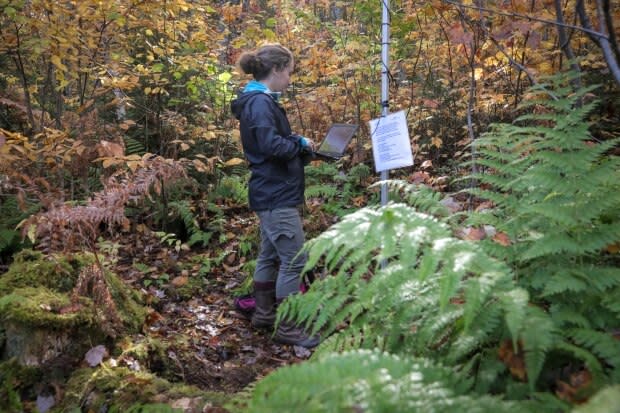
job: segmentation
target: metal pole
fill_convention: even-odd
[[[389,80],[388,76],[389,60],[390,27],[389,0],[382,0],[382,40],[381,63],[382,68],[381,89],[381,93],[382,117],[386,117],[389,113]],[[388,200],[388,193],[387,184],[383,183],[381,186],[381,205],[383,206],[387,204]],[[389,176],[389,169],[381,172],[380,176],[382,181],[386,181]]]

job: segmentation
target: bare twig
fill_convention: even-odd
[[[562,7],[561,0],[554,0],[556,12],[557,27],[560,44],[560,48],[569,60],[570,68],[576,73],[581,73],[581,69],[577,63],[575,57],[575,55],[570,45],[569,38],[566,32],[566,28],[564,26],[564,15]],[[577,76],[571,81],[574,90],[578,90],[581,86],[581,76]]]
[[[512,12],[504,12],[499,10],[486,8],[473,5],[466,5],[454,0],[442,0],[445,2],[460,7],[472,9],[492,14],[518,18],[530,21],[535,21],[557,26],[559,23],[556,21],[544,19],[533,16]],[[563,27],[569,28],[587,33],[592,36],[610,41],[608,35],[592,29],[589,27],[578,26],[562,23]]]

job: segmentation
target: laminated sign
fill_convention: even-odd
[[[404,110],[379,118],[369,121],[376,172],[413,165],[413,158],[405,114]]]

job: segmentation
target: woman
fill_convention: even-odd
[[[304,243],[304,233],[298,208],[304,204],[304,164],[313,147],[313,142],[301,136],[293,134],[284,109],[278,102],[280,95],[290,84],[290,77],[294,69],[294,59],[290,50],[278,44],[267,44],[254,51],[242,54],[238,62],[239,68],[246,74],[254,76],[231,106],[232,112],[239,121],[243,149],[251,170],[249,185],[249,207],[258,214],[260,223],[261,246],[253,277],[256,306],[252,321],[253,326],[259,328],[273,328],[276,306],[289,295],[300,292],[300,274],[306,262],[305,254],[298,254]],[[281,343],[312,347],[319,343],[318,337],[308,335],[304,330],[289,322],[282,321],[275,332],[274,339]]]

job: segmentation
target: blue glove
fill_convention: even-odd
[[[310,146],[310,143],[308,139],[300,135],[299,134],[300,141],[299,141],[302,147],[307,148],[311,147]]]

